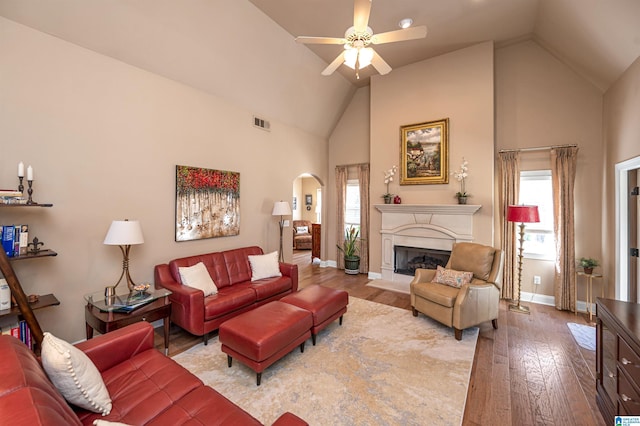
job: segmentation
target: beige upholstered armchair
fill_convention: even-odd
[[[456,339],[461,341],[463,329],[491,320],[493,326],[496,330],[502,281],[503,252],[499,249],[474,243],[455,243],[445,270],[438,271],[431,269],[417,269],[410,285],[412,312],[415,317],[420,312],[454,329]],[[449,270],[471,272],[461,279],[462,274],[457,274]],[[451,285],[439,283],[438,281],[448,281]],[[470,283],[461,284],[469,279]],[[459,289],[454,285],[460,285]]]

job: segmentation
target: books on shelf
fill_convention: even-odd
[[[31,332],[30,328],[25,320],[21,320],[10,324],[3,326],[1,330],[1,334],[5,334],[10,335],[20,340],[31,349],[33,349],[33,344]]]
[[[0,189],[0,197],[5,198],[17,198],[22,197],[23,193],[20,191],[5,189]]]
[[[2,225],[2,245],[3,249],[8,257],[14,257],[14,232],[15,228],[14,225]]]
[[[8,257],[14,257],[27,254],[28,244],[28,237],[29,225],[24,224],[22,225],[6,225],[0,226],[2,247]]]

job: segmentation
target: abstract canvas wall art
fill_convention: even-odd
[[[184,241],[238,235],[240,230],[240,173],[234,172],[176,165],[176,212],[175,241]]]

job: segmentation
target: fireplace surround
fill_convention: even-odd
[[[432,249],[438,251],[451,251],[454,242],[473,242],[473,215],[482,207],[478,205],[458,205],[376,204],[375,208],[382,213],[381,230],[381,248],[382,252],[381,275],[382,280],[404,283],[408,284],[413,276],[395,272],[395,246],[400,246],[427,249]]]

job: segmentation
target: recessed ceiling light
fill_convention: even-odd
[[[409,27],[413,24],[413,20],[410,18],[406,18],[401,20],[400,20],[398,24],[399,27],[405,29]]]

